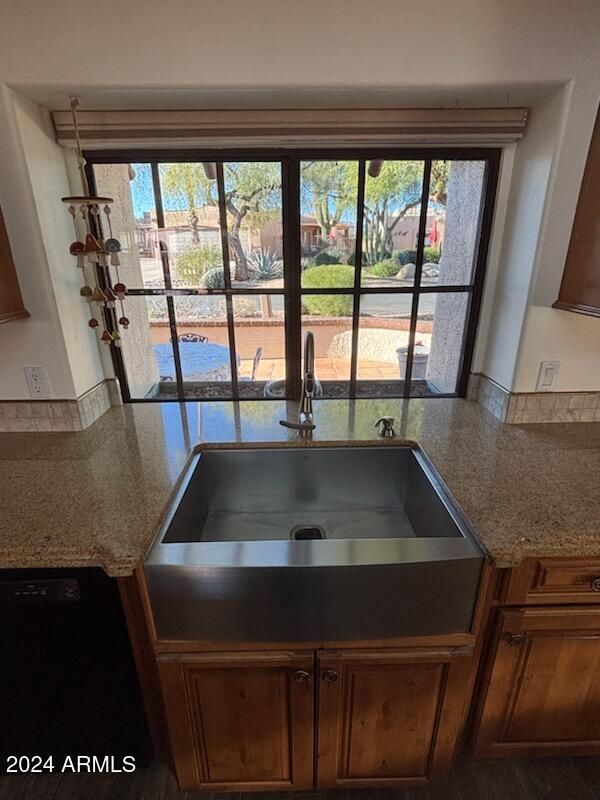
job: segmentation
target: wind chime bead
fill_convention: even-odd
[[[104,248],[107,252],[111,253],[116,252],[120,252],[122,248],[121,243],[116,238],[112,237],[107,239],[104,244]]]
[[[110,254],[110,262],[111,266],[115,266],[116,267],[120,266],[120,260],[117,252],[114,252]]]
[[[114,286],[113,289],[115,293],[120,300],[123,300],[125,296],[126,288],[125,284],[121,282],[117,282]]]
[[[129,319],[125,316],[121,316],[118,321],[120,325],[126,328],[128,327],[130,323]]]
[[[84,252],[88,253],[92,252],[96,253],[101,249],[98,241],[91,233],[87,233],[84,248]]]
[[[109,286],[104,292],[106,303],[109,308],[115,308],[116,295]]]
[[[121,347],[121,338],[119,334],[116,330],[112,330],[111,335],[112,339],[116,347]]]
[[[84,285],[80,290],[80,295],[86,299],[86,301],[91,302],[93,294],[93,289],[88,285]]]
[[[100,287],[96,286],[92,294],[92,300],[97,303],[105,303],[106,298],[103,292]]]
[[[99,321],[92,317],[88,322],[89,327],[91,328],[95,328],[99,326]]]
[[[112,340],[112,338],[109,332],[105,329],[101,335],[101,339],[104,343],[109,344]]]
[[[76,255],[83,252],[85,249],[85,244],[80,241],[75,241],[71,243],[69,250],[71,255]]]

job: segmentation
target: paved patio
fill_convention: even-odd
[[[315,362],[315,370],[317,377],[321,380],[348,380],[350,375],[350,361],[325,357],[316,357]],[[400,379],[399,365],[359,359],[357,369],[359,378],[372,380],[385,379]],[[262,358],[256,374],[256,380],[277,380],[285,378],[285,358]],[[240,366],[240,375],[250,377],[252,370],[253,359],[241,359]]]

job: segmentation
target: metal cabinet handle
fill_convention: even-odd
[[[592,579],[590,586],[591,586],[592,591],[596,592],[600,592],[600,577],[597,577]]]
[[[325,683],[334,683],[338,678],[338,674],[335,670],[331,669],[326,669],[323,673],[322,678]]]
[[[511,647],[520,646],[525,638],[524,634],[506,633],[503,637],[504,641]]]
[[[307,670],[301,669],[297,669],[294,674],[294,679],[296,683],[303,684],[308,682],[310,678],[310,674]]]

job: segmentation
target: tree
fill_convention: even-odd
[[[301,177],[302,207],[314,215],[321,232],[321,238],[327,240],[333,227],[341,221],[345,212],[349,210],[354,213],[357,195],[357,163],[341,161],[314,161],[303,163]]]
[[[268,215],[272,216],[281,210],[281,174],[279,164],[270,162],[238,162],[224,164],[225,195],[224,199],[228,217],[228,240],[235,262],[235,280],[240,281],[248,280],[248,268],[246,255],[241,240],[241,228],[244,221],[252,220],[256,222]],[[184,202],[188,210],[193,244],[199,244],[199,235],[197,210],[203,205],[218,206],[217,182],[207,177],[201,162],[162,164],[160,175],[162,192],[176,202]]]
[[[433,161],[431,166],[430,183],[430,197],[438,204],[445,206],[447,201],[447,188],[450,166],[450,162],[446,161]]]
[[[160,172],[161,189],[165,195],[169,196],[177,202],[184,202],[188,210],[188,217],[192,235],[192,244],[199,244],[199,234],[197,208],[203,204],[210,193],[210,182],[206,176],[202,163],[193,162],[191,163],[174,163],[161,165]]]
[[[378,177],[367,177],[365,188],[364,227],[363,242],[367,263],[374,264],[389,256],[393,249],[393,233],[396,227],[409,210],[420,205],[422,192],[423,163],[415,161],[385,161]]]
[[[378,177],[366,177],[365,194],[363,243],[367,263],[373,264],[387,257],[393,251],[393,233],[400,222],[412,208],[418,207],[421,203],[423,172],[423,161],[384,161]],[[354,215],[357,196],[357,161],[314,161],[304,163],[302,169],[302,206],[315,216],[323,238],[327,238],[332,228],[343,219],[345,214]],[[433,161],[430,182],[432,200],[439,204],[445,204],[449,164],[444,161]]]
[[[246,217],[256,220],[279,213],[281,208],[281,173],[279,164],[270,162],[239,162],[226,164],[225,183],[225,203],[228,214],[228,239],[236,262],[235,278],[238,282],[248,280],[248,264],[240,236],[242,224]]]

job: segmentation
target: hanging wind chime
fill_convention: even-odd
[[[78,168],[83,191],[81,196],[62,197],[62,202],[68,205],[68,210],[73,220],[75,239],[70,246],[70,254],[75,257],[77,267],[82,270],[83,280],[80,295],[89,304],[90,312],[89,326],[93,329],[102,329],[101,340],[108,345],[121,346],[120,328],[126,329],[129,325],[129,320],[125,315],[123,304],[126,288],[119,275],[121,244],[113,235],[111,219],[111,206],[114,201],[109,197],[93,196],[90,192],[85,170],[85,160],[82,154],[77,116],[78,98],[72,98],[70,104],[75,132]],[[112,284],[110,268],[115,270],[116,283]],[[108,238],[102,239],[102,230],[108,232]],[[116,310],[117,303],[119,308],[119,317]]]

